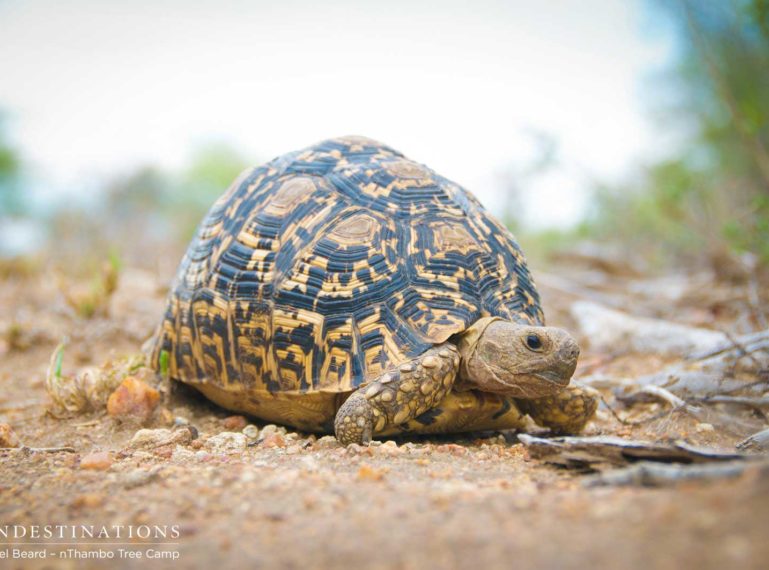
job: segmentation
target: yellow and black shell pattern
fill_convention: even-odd
[[[539,298],[522,253],[510,232],[489,214],[468,191],[383,144],[360,136],[331,139],[243,173],[214,205],[201,224],[184,257],[172,287],[165,316],[152,344],[151,361],[157,369],[165,351],[170,378],[235,394],[267,394],[348,393],[407,358],[413,357],[471,326],[479,317],[492,315],[528,324],[544,324]],[[227,407],[243,408],[236,401]]]

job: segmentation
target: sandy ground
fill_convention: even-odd
[[[109,550],[113,560],[65,558],[71,546],[50,543],[87,541],[0,538],[0,566],[12,568],[150,567],[189,568],[590,568],[765,568],[769,566],[769,480],[752,471],[737,479],[713,483],[686,483],[670,488],[584,487],[585,475],[532,460],[513,434],[471,434],[461,437],[404,440],[367,447],[342,448],[331,440],[269,428],[246,448],[232,452],[205,442],[239,422],[185,389],[163,395],[167,418],[184,417],[198,430],[198,439],[141,448],[128,444],[139,427],[118,423],[104,412],[75,415],[50,414],[44,379],[52,351],[63,336],[70,339],[63,363],[65,372],[136,353],[160,317],[167,276],[128,267],[109,303],[109,316],[78,318],[63,300],[60,287],[45,269],[25,277],[15,274],[0,281],[0,314],[7,333],[0,347],[0,422],[9,423],[24,446],[39,448],[69,446],[74,452],[0,450],[0,529],[21,525],[157,525],[175,529],[174,536],[152,541],[124,539],[77,547],[82,552]],[[634,426],[621,425],[603,408],[586,432],[658,440],[670,438],[731,450],[740,434],[703,430],[692,418],[666,416]],[[577,376],[598,370],[608,375],[652,372],[665,363],[655,356],[602,354],[586,349]],[[570,325],[564,311],[571,299],[543,287],[550,324]],[[97,451],[111,451],[107,463],[88,470],[80,460]],[[14,552],[47,553],[46,560],[13,559]],[[703,319],[701,309],[678,312],[691,322]],[[170,428],[161,417],[150,428]],[[7,330],[13,324],[16,332],[12,343]],[[152,556],[179,556],[176,560]]]

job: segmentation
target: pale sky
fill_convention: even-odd
[[[11,133],[38,174],[37,183],[54,192],[82,193],[115,174],[148,163],[180,168],[192,148],[210,139],[230,142],[256,163],[335,135],[360,134],[381,140],[472,190],[490,209],[501,215],[507,181],[513,173],[524,196],[525,220],[534,227],[569,224],[578,218],[591,179],[620,180],[640,158],[654,154],[659,128],[651,122],[644,86],[647,75],[665,65],[671,48],[645,36],[643,4],[624,0],[466,1],[191,1],[0,1],[0,107],[9,111]],[[540,152],[542,133],[557,143],[557,165],[545,175],[523,175]]]

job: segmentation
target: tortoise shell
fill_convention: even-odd
[[[489,214],[468,191],[383,144],[359,136],[331,139],[301,151],[290,153],[242,174],[215,204],[202,222],[181,263],[169,297],[165,317],[155,337],[151,359],[157,369],[163,352],[168,352],[168,373],[174,379],[242,394],[273,393],[348,392],[403,361],[466,329],[482,316],[494,316],[535,325],[544,324],[538,296],[521,251],[510,232]]]

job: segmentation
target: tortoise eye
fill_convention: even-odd
[[[537,335],[531,334],[526,337],[526,343],[529,348],[533,350],[537,350],[542,348],[542,343],[540,338]]]

